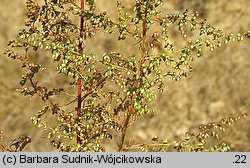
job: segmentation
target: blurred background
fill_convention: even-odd
[[[193,71],[189,77],[178,82],[167,80],[166,88],[164,93],[159,94],[156,103],[153,105],[156,112],[155,116],[150,115],[140,119],[129,130],[129,137],[136,142],[146,142],[156,135],[160,138],[167,138],[171,139],[183,137],[186,131],[196,131],[199,125],[214,121],[218,121],[225,117],[234,116],[246,112],[249,114],[250,104],[250,40],[231,44],[227,46],[223,46],[211,53],[207,53],[201,58],[195,61],[193,65]],[[28,145],[25,151],[56,151],[50,144],[46,133],[32,124],[29,120],[41,107],[42,103],[35,98],[31,100],[17,93],[16,90],[19,86],[19,80],[22,74],[20,66],[20,62],[11,60],[2,54],[9,40],[15,39],[19,29],[24,27],[25,16],[26,12],[25,5],[25,0],[0,0],[0,130],[4,130],[4,139],[0,143],[7,144],[14,138],[24,134],[32,138],[32,143]],[[185,8],[198,12],[202,18],[206,18],[211,25],[223,29],[225,33],[236,32],[244,32],[250,29],[250,0],[165,0],[164,12],[174,12],[178,11],[182,12]],[[250,116],[227,129],[227,134],[219,140],[230,143],[233,151],[250,151]],[[131,52],[131,49],[126,46],[112,41],[112,38],[103,38],[102,34],[93,40],[88,42],[88,46],[95,46],[93,49],[97,54],[106,51],[111,51],[116,48],[125,53]],[[114,18],[117,13],[115,6],[117,0],[97,0],[98,4],[97,9],[101,11],[107,10]],[[63,84],[63,80],[57,80],[55,72],[41,77],[41,81],[50,84]],[[120,0],[128,9],[132,8],[135,0]],[[47,62],[46,58],[39,57],[40,62]],[[108,150],[114,150],[115,144],[108,147]],[[183,39],[172,36],[181,43]]]

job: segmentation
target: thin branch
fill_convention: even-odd
[[[147,29],[145,19],[147,18],[147,14],[146,12],[142,25],[142,31],[141,48],[141,55],[139,59],[137,72],[140,73],[140,77],[135,81],[134,86],[137,90],[139,86],[140,85],[141,79],[142,73],[141,75],[142,64],[144,63],[146,54],[146,41]],[[130,106],[129,107],[126,118],[121,131],[122,135],[121,134],[120,142],[118,142],[118,151],[124,150],[123,149],[126,133],[127,133],[127,128],[129,127],[129,123],[132,113],[134,109],[134,105],[135,101],[136,98],[138,93],[134,93],[131,99],[131,101],[132,101]]]
[[[81,109],[82,100],[81,96],[82,92],[82,80],[80,77],[77,82],[77,115],[80,119],[81,115],[81,111],[82,107]],[[85,29],[84,28],[84,17],[82,17],[84,16],[80,17],[80,38],[82,38],[83,37],[83,33]],[[76,129],[76,133],[77,135],[76,140],[77,138],[77,143],[81,145],[82,143],[80,136],[80,130]],[[78,48],[78,52],[81,53],[82,53],[84,46],[83,42],[79,42]],[[84,1],[86,0],[81,0],[81,8],[79,9],[84,10],[84,5],[85,7]]]
[[[69,0],[69,4],[70,3],[74,6],[81,10],[81,7],[77,4],[71,0]]]

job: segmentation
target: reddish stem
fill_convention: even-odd
[[[77,116],[80,117],[81,117],[81,106],[82,98],[81,100],[82,86],[82,82],[81,78],[79,78],[77,84],[78,88],[78,92],[77,97],[78,95],[77,111]],[[84,19],[82,16],[80,19],[80,38],[84,37],[83,36],[84,26]],[[82,41],[81,39],[78,45],[78,52],[81,53],[83,51],[84,45]],[[77,137],[77,143],[79,144],[83,143],[82,142],[80,138],[80,130],[76,129]],[[81,10],[84,10],[84,0],[81,0]]]
[[[123,148],[126,134],[127,130],[132,113],[134,109],[134,105],[137,95],[137,93],[133,95],[131,99],[132,101],[132,102],[128,110],[126,118],[121,131],[122,136],[121,134],[120,142],[118,144],[118,151],[121,151]],[[142,30],[143,30],[142,34],[141,49],[141,56],[138,62],[138,72],[141,72],[142,66],[143,62],[144,64],[145,59],[146,47],[145,48],[146,40],[146,36],[147,30],[145,21],[143,21],[142,26]],[[139,87],[141,80],[140,78],[136,80],[134,85],[136,89]]]

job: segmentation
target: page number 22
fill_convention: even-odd
[[[232,163],[246,163],[246,155],[235,155],[235,159],[237,159]]]

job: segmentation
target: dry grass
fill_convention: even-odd
[[[202,58],[196,61],[194,65],[194,70],[188,78],[178,82],[167,80],[167,85],[166,92],[159,95],[157,102],[154,106],[157,113],[154,117],[148,116],[138,121],[129,132],[129,136],[136,142],[150,140],[155,134],[160,137],[177,138],[184,135],[186,131],[196,129],[198,125],[212,121],[216,121],[226,117],[244,112],[249,112],[250,106],[250,54],[249,41],[243,42],[223,47],[211,54],[207,54]],[[14,63],[0,54],[0,124],[0,128],[5,131],[5,136],[4,143],[8,142],[13,138],[22,134],[29,135],[32,139],[32,143],[27,147],[26,151],[50,151],[54,150],[50,145],[46,134],[31,124],[28,119],[40,108],[41,104],[36,99],[30,100],[20,95],[14,91],[18,86],[18,81],[20,77],[21,71],[19,67],[19,63]],[[198,10],[211,24],[221,28],[226,31],[241,32],[249,29],[250,25],[250,0],[206,0],[202,1],[196,0],[169,0],[167,5],[166,10],[170,11],[177,10],[181,10],[185,7],[194,10]],[[3,52],[8,40],[15,38],[19,28],[23,26],[25,15],[25,5],[24,0],[16,0],[12,3],[8,0],[0,0],[0,53]],[[234,151],[250,151],[250,120],[249,118],[228,129],[229,134],[223,140],[231,143]],[[116,43],[112,42],[111,38],[99,39],[103,36],[98,36],[100,37],[90,42],[89,46],[93,45],[98,47],[88,49],[99,53],[103,50],[108,51],[112,50],[117,47],[124,53],[128,53],[132,50],[123,43]],[[106,9],[114,15],[117,14],[112,4],[115,4],[115,0],[108,1],[100,0],[98,7],[102,10]],[[42,78],[45,82],[55,78],[55,75],[51,74]],[[126,2],[127,7],[130,8],[132,0]],[[63,80],[53,80],[57,83],[63,83]],[[42,57],[40,61],[46,62]],[[108,148],[113,149],[114,145]]]

